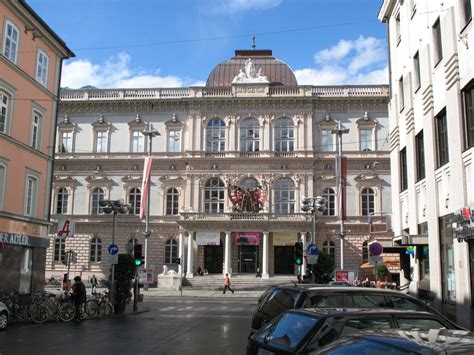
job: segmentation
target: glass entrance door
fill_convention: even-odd
[[[255,273],[257,268],[258,252],[257,246],[249,245],[239,245],[239,273]]]

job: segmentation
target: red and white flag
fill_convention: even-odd
[[[141,191],[140,212],[140,219],[144,219],[145,218],[145,214],[148,192],[148,191],[150,183],[150,178],[152,162],[152,157],[146,157],[144,163],[144,167],[142,185]]]

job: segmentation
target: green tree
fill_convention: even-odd
[[[135,268],[134,259],[132,255],[126,254],[118,254],[118,263],[115,268],[115,306],[114,304],[116,314],[120,314],[124,312],[126,305],[130,302],[132,295],[131,288],[132,290],[132,280],[135,275]]]
[[[377,281],[386,277],[389,273],[388,267],[384,264],[383,263],[375,266],[373,272],[377,280]]]
[[[318,257],[317,264],[313,268],[315,275],[315,283],[320,284],[327,284],[331,281],[333,277],[332,275],[334,271],[334,261],[332,257],[324,252],[320,251]]]

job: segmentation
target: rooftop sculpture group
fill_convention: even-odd
[[[233,84],[238,83],[269,83],[267,76],[263,75],[262,69],[261,68],[257,71],[253,63],[250,58],[245,61],[244,71],[241,69],[239,69],[239,73],[234,78],[232,82]]]

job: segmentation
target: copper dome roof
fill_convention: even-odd
[[[298,85],[295,75],[289,66],[284,62],[273,57],[271,50],[236,50],[234,57],[216,66],[207,79],[206,86],[211,87],[231,86],[232,81],[237,74],[239,74],[239,69],[243,69],[245,65],[245,61],[250,58],[254,64],[257,70],[261,68],[263,73],[267,77],[270,82],[270,85],[275,85],[294,86]]]

